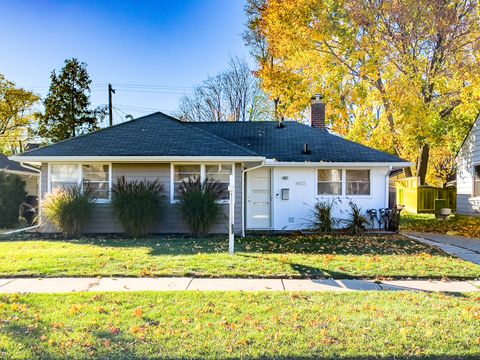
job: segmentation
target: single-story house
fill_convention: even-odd
[[[39,180],[40,174],[38,169],[22,164],[21,163],[10,159],[4,154],[0,153],[0,171],[9,174],[14,174],[20,176],[22,180],[26,182],[26,191],[28,196],[33,196],[37,197],[39,193]]]
[[[457,187],[457,214],[474,215],[480,216],[480,115],[472,126],[461,147],[456,159],[457,161],[457,177],[456,181]]]
[[[307,125],[292,121],[284,121],[281,126],[276,122],[209,122],[201,123],[183,122],[159,112],[81,136],[29,151],[13,157],[14,160],[41,166],[41,198],[56,188],[88,182],[97,189],[98,204],[87,231],[93,233],[115,233],[123,231],[110,206],[110,188],[122,175],[128,180],[157,179],[163,183],[169,203],[163,219],[153,230],[159,233],[183,233],[188,231],[179,212],[175,190],[182,180],[192,176],[211,177],[235,189],[234,204],[234,231],[238,234],[250,230],[294,230],[308,227],[314,204],[319,200],[341,199],[333,216],[346,218],[349,200],[355,201],[363,210],[386,208],[389,203],[389,174],[392,169],[409,166],[409,163],[395,156],[350,141],[329,132],[325,125],[325,106],[318,95],[312,102],[311,123]],[[225,233],[228,229],[226,217],[218,223],[212,232]],[[223,205],[228,215],[228,200],[224,199]],[[44,231],[55,231],[51,226]]]

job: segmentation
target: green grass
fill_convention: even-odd
[[[263,358],[368,359],[374,357],[402,359],[478,359],[480,355],[480,308],[478,298],[468,294],[453,295],[403,292],[314,293],[171,292],[93,293],[46,295],[0,295],[0,359],[105,359],[210,358]]]
[[[401,230],[406,230],[424,232],[433,232],[453,235],[457,235],[480,238],[480,217],[464,216],[456,215],[447,220],[437,220],[433,214],[410,214],[406,213],[401,215],[401,220],[400,224]]]
[[[400,236],[376,236],[360,237],[338,236],[297,236],[286,236],[236,239],[236,256],[231,256],[227,253],[228,243],[225,237],[208,238],[204,239],[158,238],[142,240],[120,239],[104,239],[0,241],[0,277],[21,276],[191,276],[202,277],[244,277],[379,278],[436,278],[467,279],[480,278],[480,266],[450,256],[437,249]]]

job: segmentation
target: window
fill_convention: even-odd
[[[206,178],[212,178],[219,182],[222,189],[222,193],[221,200],[228,200],[229,196],[228,188],[230,180],[230,176],[232,173],[232,165],[218,164],[220,165],[205,165],[205,172]]]
[[[177,191],[182,182],[187,180],[190,178],[201,177],[201,169],[200,165],[174,165],[174,174],[173,199],[178,201]]]
[[[87,186],[91,187],[95,194],[97,201],[110,200],[110,164],[50,164],[50,191],[53,191],[57,189],[66,189],[71,188],[74,186],[80,186],[83,190]]]
[[[51,191],[59,189],[66,189],[74,187],[79,185],[78,178],[78,165],[75,164],[71,165],[60,165],[55,164],[51,166],[50,178],[51,182]]]
[[[83,189],[87,186],[91,188],[94,192],[96,199],[109,199],[109,165],[82,165],[82,175],[83,173],[82,183]]]
[[[370,170],[346,170],[346,191],[347,195],[370,195]]]
[[[318,195],[342,195],[342,169],[318,169],[318,184],[317,191]]]
[[[228,200],[228,188],[230,177],[232,173],[232,164],[199,164],[197,165],[173,165],[172,188],[172,201],[178,200],[177,191],[182,182],[191,178],[198,177],[203,182],[207,177],[212,178],[219,182],[222,188],[225,190],[221,200]]]
[[[474,183],[473,196],[478,197],[480,197],[480,164],[474,166],[474,179],[473,177]]]

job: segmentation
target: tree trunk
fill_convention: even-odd
[[[420,156],[418,160],[417,167],[417,176],[419,177],[420,181],[420,185],[425,185],[429,159],[429,152],[430,148],[428,144],[423,144],[421,148],[421,151]]]
[[[412,177],[413,175],[412,171],[410,167],[407,167],[403,169],[404,171],[405,177]]]

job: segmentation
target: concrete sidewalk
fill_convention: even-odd
[[[452,236],[443,234],[414,232],[402,232],[403,235],[429,245],[438,247],[445,252],[462,259],[480,265],[480,239],[476,239],[460,236]]]
[[[480,291],[480,281],[436,281],[404,280],[375,282],[371,280],[320,280],[298,279],[221,279],[199,278],[180,278],[22,278],[0,279],[0,293],[60,293],[102,291],[169,291],[173,290],[206,291],[334,291],[338,292],[357,291],[390,291],[394,290],[401,291],[452,292],[475,292]]]

